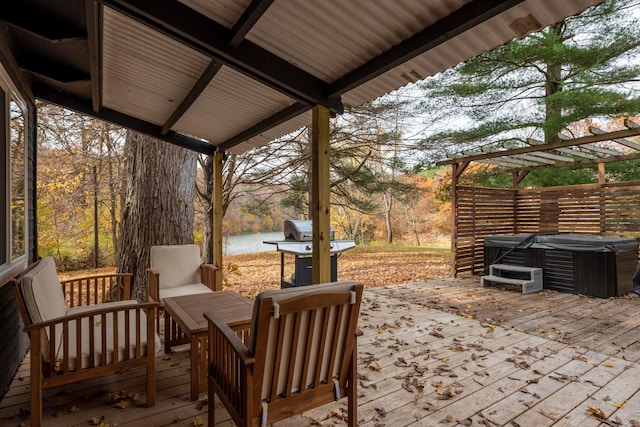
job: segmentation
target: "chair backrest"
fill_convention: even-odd
[[[159,272],[159,284],[160,288],[168,288],[197,283],[201,283],[200,265],[201,265],[199,245],[193,244],[187,244],[185,245],[168,245],[152,246],[150,249],[150,267]]]
[[[66,308],[63,290],[58,277],[55,265],[55,260],[51,257],[45,257],[33,265],[24,273],[18,279],[20,290],[29,319],[22,319],[28,324],[50,320],[55,318],[62,317],[66,314]],[[45,362],[48,362],[49,350],[49,342],[47,334],[43,334],[42,339],[42,352]],[[59,328],[56,332],[55,342],[61,342],[60,338],[63,330]]]
[[[362,294],[362,285],[349,281],[262,292],[256,297],[250,336],[249,351],[255,356],[254,379],[254,403],[256,411],[263,402],[273,403],[277,400],[295,395],[307,400],[315,392],[318,396],[322,387],[330,400],[336,390],[345,390],[349,365],[355,346],[355,336]]]

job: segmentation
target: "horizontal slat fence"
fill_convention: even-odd
[[[516,190],[477,187],[457,186],[457,201],[454,213],[454,222],[455,226],[453,232],[455,259],[455,274],[477,274],[483,269],[483,243],[486,236],[515,233],[514,223]]]
[[[526,234],[564,232],[640,238],[640,180],[634,182],[595,184],[517,190],[462,186],[456,186],[456,205],[454,209],[454,219],[453,242],[455,262],[455,275],[470,274],[481,274],[484,268],[484,238],[493,235]]]

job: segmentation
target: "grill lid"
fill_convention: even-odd
[[[286,240],[300,241],[304,242],[312,240],[312,220],[284,220],[284,235]],[[330,240],[334,240],[334,231],[333,227],[330,227]]]

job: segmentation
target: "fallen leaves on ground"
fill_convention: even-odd
[[[371,249],[364,247],[344,252],[337,260],[338,280],[354,280],[362,284],[366,287],[379,287],[391,284],[400,284],[449,277],[451,273],[450,250],[429,250],[409,248],[405,249],[392,248],[386,249],[375,248]],[[276,289],[280,287],[280,255],[277,251],[255,253],[223,257],[223,265],[237,265],[237,270],[240,274],[227,275],[227,288],[234,291],[253,298],[260,292],[265,290]],[[285,279],[290,277],[293,273],[293,258],[285,256]]]

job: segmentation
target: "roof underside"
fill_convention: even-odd
[[[485,51],[580,12],[603,0],[411,0],[373,1],[367,0],[310,2],[302,0],[187,0],[179,1],[141,0],[21,0],[9,8],[0,8],[0,54],[5,64],[13,65],[11,72],[21,76],[31,96],[100,118],[205,153],[221,150],[239,153],[270,142],[310,123],[310,109],[317,104],[328,106],[333,113],[340,114],[345,106],[356,106],[451,67]]]

